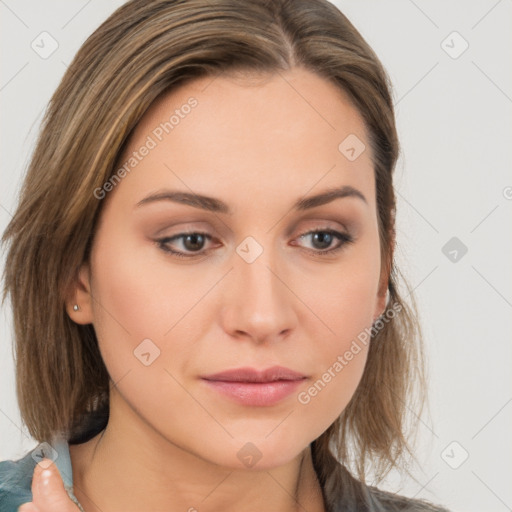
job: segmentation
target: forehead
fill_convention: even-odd
[[[268,140],[273,133],[284,135],[288,133],[291,139],[300,135],[311,136],[315,132],[341,137],[355,132],[362,138],[366,138],[366,130],[360,114],[345,91],[327,80],[303,68],[294,68],[285,72],[268,73],[242,72],[203,77],[187,82],[157,98],[142,118],[135,130],[136,136],[148,133],[161,122],[168,121],[173,112],[184,106],[192,96],[198,101],[192,112],[195,131],[202,126],[210,128],[213,123],[216,127],[215,133],[220,136],[228,131],[231,138],[235,132],[241,140],[246,134],[264,135]],[[177,129],[172,135],[180,135]],[[215,135],[209,132],[209,138]]]
[[[373,168],[367,134],[362,117],[344,92],[333,84],[306,70],[295,68],[289,71],[270,74],[257,74],[208,76],[193,80],[159,97],[146,112],[138,124],[120,161],[121,166],[150,140],[152,148],[139,162],[126,181],[132,190],[152,190],[167,183],[214,195],[208,184],[215,184],[216,192],[229,194],[235,186],[255,190],[265,186],[279,191],[280,198],[288,190],[300,196],[317,183],[326,186],[349,184],[364,188],[371,197],[373,186]],[[350,158],[354,152],[346,154],[347,144],[360,153],[356,159]]]

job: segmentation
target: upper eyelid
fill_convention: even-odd
[[[348,219],[344,219],[326,218],[322,220],[305,218],[294,222],[292,226],[287,228],[284,233],[286,237],[291,236],[295,232],[299,231],[299,235],[307,232],[318,230],[343,230],[349,233],[356,228],[357,224]],[[224,226],[219,226],[214,223],[211,229],[207,227],[195,226],[187,227],[188,221],[178,223],[186,226],[176,228],[181,230],[165,237],[159,234],[177,227],[167,226],[160,229],[154,236],[160,236],[166,238],[182,234],[193,233],[203,233],[211,234],[212,231],[217,232],[227,231],[230,235],[234,235],[234,230],[222,223]],[[313,222],[317,225],[306,228],[297,229],[297,225],[305,222]],[[190,224],[199,224],[212,225],[208,222],[197,222],[191,219]]]
[[[208,230],[204,230],[200,228],[194,229],[184,229],[175,233],[168,235],[156,235],[156,239],[161,240],[169,240],[175,238],[179,238],[186,235],[191,234],[201,234],[206,236],[209,238],[214,239],[219,238],[214,235]],[[325,225],[320,226],[308,228],[310,229],[301,230],[295,237],[296,238],[316,232],[321,231],[319,232],[329,231],[338,232],[341,234],[351,235],[351,230],[344,226],[341,228],[335,226]]]

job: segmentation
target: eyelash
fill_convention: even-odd
[[[316,256],[328,256],[336,254],[347,244],[353,243],[354,239],[351,235],[330,229],[319,229],[315,230],[309,231],[297,237],[301,238],[318,233],[326,233],[332,235],[340,241],[340,245],[331,249],[323,250],[305,249],[307,252],[312,253]],[[207,240],[211,240],[212,236],[207,233],[198,231],[191,231],[177,234],[177,235],[156,240],[158,247],[162,250],[170,254],[179,258],[186,258],[190,259],[195,257],[202,256],[210,251],[208,250],[189,254],[174,250],[169,248],[168,243],[185,237],[189,235],[199,235],[204,236]]]

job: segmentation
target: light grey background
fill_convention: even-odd
[[[411,468],[417,480],[400,480],[392,474],[385,485],[408,495],[428,498],[455,511],[498,512],[512,510],[511,464],[512,389],[510,385],[512,285],[511,257],[512,163],[512,0],[447,1],[443,0],[339,0],[334,3],[347,15],[381,58],[393,81],[402,151],[395,178],[398,195],[398,261],[418,297],[430,365],[431,416],[422,419],[417,447],[422,468]],[[0,228],[4,230],[13,212],[21,178],[29,158],[45,106],[83,40],[123,1],[88,0],[56,1],[0,0],[1,52],[0,102],[1,120],[1,155]],[[0,353],[0,460],[17,458],[36,445],[22,427],[15,396],[10,309],[8,303],[2,310]],[[42,58],[30,45],[48,52],[53,42],[43,32],[47,31],[59,46],[48,58]],[[455,246],[443,247],[456,236]],[[461,244],[468,248],[463,256]]]

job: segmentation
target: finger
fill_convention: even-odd
[[[46,458],[36,465],[32,482],[32,486],[33,502],[39,510],[38,512],[75,512],[79,509],[70,499],[66,491],[59,471],[55,464],[50,460]]]
[[[36,505],[34,503],[30,502],[23,504],[18,508],[17,512],[40,512]]]

